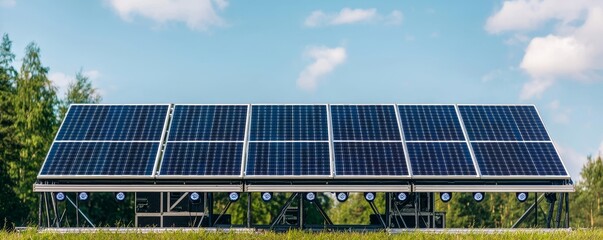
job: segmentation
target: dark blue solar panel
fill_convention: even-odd
[[[300,141],[304,140],[313,141],[328,141],[328,133],[327,110],[325,105],[253,105],[252,109],[250,137],[250,141],[280,141],[295,140]]]
[[[401,140],[397,119],[394,106],[390,105],[331,105],[331,109],[333,136],[333,140]]]
[[[246,175],[269,175],[273,176],[280,175],[330,175],[330,161],[329,142],[250,142],[249,146]]]
[[[510,110],[524,141],[549,141],[550,139],[546,130],[534,106],[511,106]]]
[[[247,105],[176,105],[174,109],[168,141],[244,141],[247,118]]]
[[[472,143],[472,147],[482,175],[501,176],[514,176],[518,175],[522,176],[529,175],[543,176],[547,175],[556,176],[566,176],[567,174],[563,167],[562,163],[554,148],[553,143],[507,142],[489,142],[487,143]]]
[[[334,142],[335,161],[336,175],[353,175],[357,176],[368,175],[403,176],[408,175],[408,170],[404,154],[403,147],[401,142]]]
[[[160,141],[169,107],[168,105],[72,105],[58,134],[56,140],[100,140],[131,141],[140,141],[144,140],[153,141]]]
[[[242,153],[243,143],[231,142],[168,142],[165,151],[160,170],[160,176],[175,175],[193,175],[208,176],[231,175],[241,175]]]
[[[423,142],[419,143],[417,142],[411,143],[407,142],[407,146],[413,175],[431,175],[436,176],[459,175],[477,175],[474,165],[472,161],[469,149],[465,142]]]
[[[110,175],[114,176],[123,175],[151,175],[158,152],[159,142],[55,142],[52,146],[46,161],[41,171],[41,175]]]
[[[496,141],[526,141],[531,140],[548,141],[550,140],[544,128],[543,124],[537,114],[536,109],[532,106],[458,106],[470,140],[477,141],[481,140]]]
[[[399,105],[398,107],[405,138],[408,141],[449,141],[458,140],[463,141],[465,140],[461,126],[454,105]]]

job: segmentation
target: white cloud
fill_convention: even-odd
[[[57,88],[57,95],[62,98],[65,94],[67,90],[70,83],[74,80],[74,76],[69,76],[61,72],[51,72],[53,73],[49,73],[48,77],[56,88]]]
[[[70,84],[75,81],[75,75],[68,75],[64,73],[60,72],[53,72],[49,73],[48,77],[57,89],[57,96],[64,97],[68,89]],[[90,70],[82,72],[83,75],[88,77],[92,84],[94,88],[98,88],[97,84],[98,80],[101,75],[98,70]],[[105,92],[101,89],[98,89],[100,94],[104,95]]]
[[[190,28],[196,30],[206,30],[212,26],[220,26],[224,25],[224,21],[217,14],[214,8],[214,4],[221,10],[225,9],[228,5],[227,0],[155,0],[151,1],[141,0],[109,0],[112,7],[120,16],[123,20],[132,21],[133,16],[139,16],[148,18],[160,24],[163,24],[171,21],[184,23]]]
[[[375,8],[367,9],[356,9],[344,8],[339,12],[331,22],[331,24],[335,25],[346,24],[369,21],[375,18],[377,12]]]
[[[297,80],[297,86],[304,90],[311,91],[315,90],[320,79],[325,75],[333,71],[336,67],[344,62],[347,58],[346,49],[342,47],[331,48],[323,47],[309,47],[304,54],[305,56],[313,59],[313,62],[304,69],[300,74]]]
[[[559,20],[563,24],[568,24],[582,17],[584,11],[588,6],[592,5],[597,1],[589,0],[574,0],[570,1],[564,0],[549,0],[545,1],[531,0],[513,0],[513,1],[505,1],[500,11],[488,18],[486,25],[486,30],[491,33],[501,33],[507,31],[525,31],[534,30],[548,22],[554,20]]]
[[[0,7],[4,7],[8,8],[13,7],[16,5],[16,0],[0,0]]]
[[[398,25],[402,23],[403,17],[402,12],[398,10],[392,11],[389,15],[385,16],[380,15],[375,8],[363,9],[359,9],[344,8],[336,13],[326,13],[320,10],[313,11],[304,21],[304,25],[308,27],[316,27],[330,25],[336,25],[351,24],[365,22],[381,22],[385,24]]]
[[[597,72],[603,70],[603,17],[603,1],[582,0],[570,1],[561,0],[539,1],[516,0],[505,2],[500,10],[488,19],[485,27],[488,32],[495,34],[511,32],[516,36],[506,42],[511,43],[517,43],[528,42],[523,58],[519,67],[530,76],[530,81],[524,84],[520,97],[524,100],[540,96],[549,88],[560,80],[588,81],[600,79]],[[555,23],[554,28],[543,36],[526,36],[530,31],[538,30],[550,22]]]

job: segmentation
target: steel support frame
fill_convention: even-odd
[[[561,192],[559,193],[544,193],[538,197],[538,193],[535,193],[535,200],[522,215],[512,226],[511,228],[518,228],[532,213],[534,216],[534,222],[533,227],[538,227],[543,225],[547,228],[570,228],[569,215],[569,193],[565,192]],[[548,207],[547,213],[538,206],[543,199],[547,199]],[[538,213],[539,208],[544,215],[544,219],[540,219],[539,222]],[[550,200],[545,197],[550,194],[555,197]],[[557,207],[557,211],[555,211],[555,207]],[[540,222],[543,221],[544,223]]]

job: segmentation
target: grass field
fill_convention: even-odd
[[[357,239],[411,239],[415,240],[426,239],[485,239],[489,240],[504,239],[511,239],[515,240],[524,239],[603,239],[603,229],[597,229],[595,230],[581,230],[548,232],[528,231],[519,231],[496,233],[441,233],[419,232],[408,232],[393,234],[385,232],[372,232],[368,233],[352,232],[324,232],[314,233],[298,231],[290,231],[285,233],[263,232],[256,233],[218,232],[192,231],[154,232],[147,233],[133,232],[123,233],[107,232],[85,233],[50,233],[48,232],[40,233],[36,230],[30,230],[22,232],[0,232],[0,239],[59,239],[63,240],[78,239],[129,239],[133,240],[146,239],[239,239],[275,239],[279,240],[290,239],[344,239],[348,240]]]

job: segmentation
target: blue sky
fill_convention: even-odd
[[[374,1],[268,1],[178,0],[34,1],[0,0],[0,32],[9,34],[17,57],[21,58],[26,44],[33,40],[41,46],[43,63],[50,68],[50,77],[62,93],[77,71],[82,68],[100,91],[105,103],[453,103],[532,103],[537,106],[574,179],[587,156],[603,151],[602,105],[603,33],[603,2],[590,0],[508,1],[418,1],[414,2]]]

